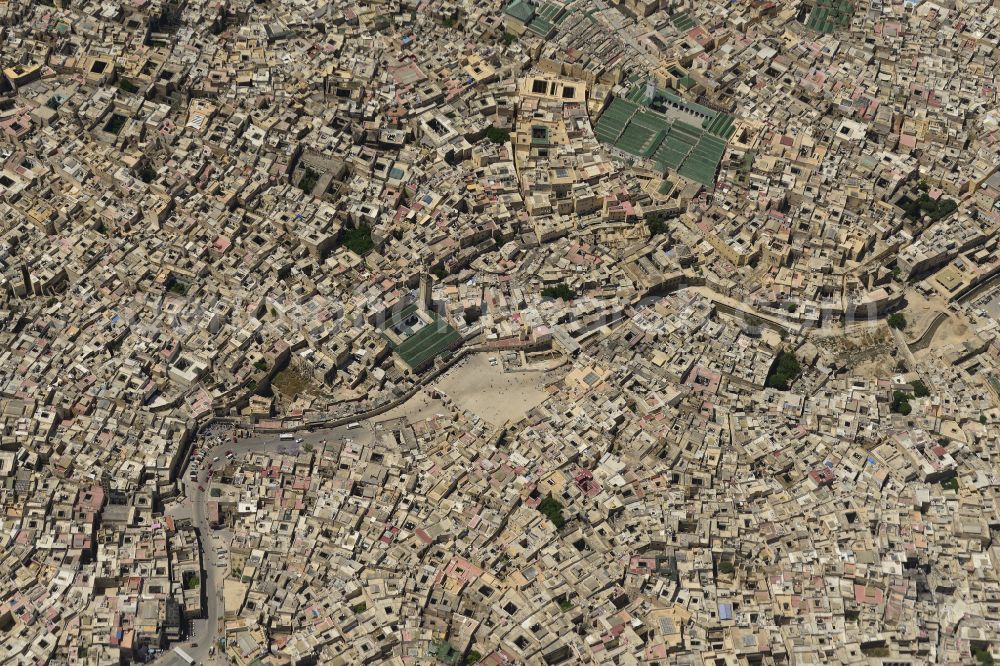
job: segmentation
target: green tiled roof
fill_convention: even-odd
[[[657,91],[657,96],[665,97],[681,106],[707,116],[701,128],[679,119],[670,117],[629,99],[615,98],[594,125],[595,136],[601,141],[612,144],[620,150],[638,157],[650,158],[663,171],[672,170],[707,187],[714,185],[715,174],[725,150],[726,140],[734,132],[732,116],[682,99],[667,91]],[[639,95],[629,95],[634,99],[640,99]]]
[[[449,349],[462,338],[460,333],[433,313],[427,313],[432,321],[408,337],[404,341],[394,348],[395,353],[399,355],[403,362],[411,368],[418,368]],[[383,328],[394,328],[417,311],[417,305],[409,305],[387,322]]]
[[[512,0],[505,9],[505,13],[518,20],[524,23],[531,21],[535,14],[534,7],[525,0]]]

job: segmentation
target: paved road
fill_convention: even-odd
[[[299,442],[280,440],[278,433],[253,433],[249,436],[233,441],[231,432],[201,437],[196,443],[197,448],[206,451],[195,481],[189,479],[189,468],[182,470],[180,483],[182,500],[169,507],[167,514],[175,518],[189,518],[199,533],[204,571],[203,586],[206,599],[206,618],[192,621],[190,641],[179,644],[198,664],[226,664],[226,659],[217,651],[210,659],[209,650],[223,635],[223,584],[229,564],[228,551],[231,535],[227,529],[212,530],[208,524],[206,507],[211,482],[207,479],[209,470],[220,470],[227,464],[226,452],[233,451],[237,461],[249,453],[256,452],[278,453],[279,449],[289,451],[309,444],[319,448],[319,444],[350,438],[363,445],[371,443],[375,435],[374,425],[367,421],[359,428],[350,429],[346,426],[294,433]],[[156,666],[169,666],[182,661],[169,651],[156,660]],[[225,554],[216,553],[219,547],[226,549]]]

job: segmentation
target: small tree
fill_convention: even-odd
[[[926,385],[922,380],[918,379],[911,383],[914,390],[914,395],[919,398],[920,397],[926,397],[930,395],[930,391]]]
[[[903,314],[897,312],[890,315],[888,318],[887,322],[889,326],[896,329],[901,330],[905,329],[907,322]]]

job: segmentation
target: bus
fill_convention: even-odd
[[[289,441],[294,439],[294,434],[292,433],[283,433],[279,435],[279,439],[282,441]]]
[[[195,660],[187,653],[179,647],[175,647],[173,650],[184,662],[190,665],[194,664]]]

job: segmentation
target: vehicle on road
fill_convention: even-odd
[[[279,435],[279,440],[284,441],[294,440],[296,438],[295,437],[293,433],[283,433]]]
[[[227,456],[235,455],[235,454],[234,450],[227,450],[226,453]]]
[[[361,427],[361,424],[358,422],[352,422],[347,424],[347,429],[353,429]]]
[[[219,456],[215,456],[212,461],[214,463],[219,461],[220,459],[220,457]]]
[[[198,488],[198,490],[203,492],[205,491],[205,487],[203,485],[199,485]]]

